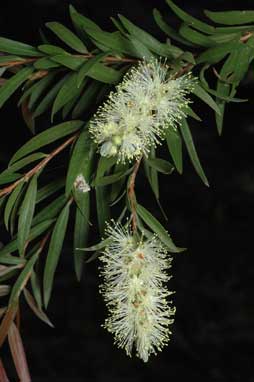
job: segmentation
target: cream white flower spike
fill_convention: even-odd
[[[156,146],[164,136],[165,130],[170,126],[176,129],[181,120],[185,115],[185,110],[190,101],[186,96],[194,89],[195,82],[190,73],[176,79],[168,75],[168,66],[156,58],[148,62],[143,61],[136,67],[134,67],[125,75],[123,80],[116,88],[115,92],[110,93],[109,98],[98,110],[91,122],[89,130],[95,142],[99,145],[101,155],[109,157],[113,156],[117,156],[118,162],[124,162],[139,158],[142,155],[146,155],[149,153],[151,146]]]
[[[172,317],[175,312],[175,308],[171,306],[168,297],[172,293],[167,290],[165,284],[170,278],[167,272],[171,265],[171,259],[161,242],[154,236],[148,240],[142,240],[137,241],[132,235],[129,230],[117,224],[115,227],[108,227],[108,233],[112,240],[100,258],[104,264],[101,274],[104,280],[101,290],[110,312],[109,318],[105,322],[105,328],[114,334],[116,343],[122,348],[126,350],[127,355],[131,356],[134,347],[137,355],[146,363],[151,353],[156,354],[169,341],[171,332],[168,326],[173,323]]]

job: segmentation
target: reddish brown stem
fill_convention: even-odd
[[[137,174],[142,158],[138,159],[140,160],[137,160],[134,166],[134,168],[130,178],[128,189],[128,197],[130,202],[131,212],[131,218],[133,234],[137,229],[137,216],[136,207],[135,188],[135,182]]]
[[[123,57],[108,56],[103,58],[105,59],[101,60],[107,63],[134,63],[138,61],[138,60],[133,58]],[[20,60],[5,62],[0,64],[0,66],[9,66],[7,67],[19,66],[25,64],[36,62],[39,58],[25,58],[21,60]],[[87,53],[89,54],[77,55],[73,55],[73,57],[83,58],[86,59],[90,59],[95,57],[95,55],[91,53]]]
[[[23,181],[27,182],[33,175],[37,173],[44,167],[57,155],[62,151],[75,140],[78,135],[77,132],[57,148],[53,151],[33,168],[29,171],[22,177],[10,185],[6,187],[0,191],[0,197],[10,193],[16,188],[18,184],[19,184]]]

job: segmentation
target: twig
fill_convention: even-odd
[[[134,169],[130,177],[130,179],[128,189],[128,195],[130,203],[131,211],[131,215],[132,227],[133,233],[136,231],[137,227],[137,216],[136,207],[135,188],[135,182],[137,174],[141,161],[142,157],[138,160],[137,160],[134,166]]]
[[[79,133],[76,133],[67,140],[64,143],[54,150],[45,158],[29,171],[22,177],[10,185],[6,187],[0,191],[0,197],[4,195],[8,194],[14,190],[18,185],[20,183],[23,181],[27,182],[35,173],[39,172],[42,168],[46,166],[49,161],[50,161],[77,138],[78,134]]]
[[[101,60],[107,63],[133,63],[138,62],[138,59],[130,58],[126,57],[108,56],[103,58],[105,59]],[[39,58],[35,58],[31,57],[30,58],[26,58],[19,60],[0,63],[0,67],[3,66],[8,67],[19,66],[25,64],[36,62]],[[93,57],[97,56],[91,53],[87,53],[89,54],[79,55],[71,55],[74,57],[88,59],[95,58]]]

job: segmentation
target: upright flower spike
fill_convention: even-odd
[[[138,66],[134,67],[125,75],[123,80],[116,88],[115,92],[110,93],[108,100],[98,110],[91,122],[89,130],[94,140],[100,147],[100,152],[102,156],[117,156],[118,162],[124,162],[133,160],[149,153],[151,146],[157,146],[164,137],[165,130],[170,126],[176,129],[181,120],[185,116],[185,110],[190,101],[187,96],[194,88],[195,82],[190,73],[178,78],[174,78],[169,75],[169,69],[165,62],[155,59],[148,62],[144,61],[140,62]]]
[[[104,277],[104,282],[101,287],[101,291],[108,306],[110,315],[105,322],[105,328],[115,336],[115,342],[122,348],[126,350],[127,355],[131,356],[133,349],[135,347],[137,356],[146,362],[151,354],[161,350],[163,346],[167,344],[170,338],[171,333],[169,327],[173,322],[172,316],[174,315],[175,309],[168,300],[168,296],[172,293],[167,290],[165,284],[170,278],[167,272],[171,265],[171,258],[160,241],[154,236],[148,240],[137,240],[128,229],[118,225],[114,227],[109,227],[107,231],[112,240],[110,244],[106,247],[104,252],[100,259],[105,264],[100,274]]]

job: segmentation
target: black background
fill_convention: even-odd
[[[175,291],[174,300],[177,310],[172,339],[168,347],[146,364],[134,358],[130,359],[113,345],[112,337],[101,326],[106,314],[98,289],[98,274],[96,261],[87,267],[81,283],[76,282],[73,270],[71,246],[67,241],[58,271],[53,298],[49,307],[49,315],[55,325],[55,329],[51,329],[36,319],[25,306],[22,310],[22,332],[33,382],[58,381],[100,381],[131,382],[151,380],[179,382],[187,380],[200,381],[254,382],[253,359],[254,329],[254,309],[253,294],[254,272],[253,263],[254,162],[253,63],[239,90],[238,97],[249,98],[249,103],[232,104],[227,107],[223,136],[217,136],[213,113],[201,104],[197,104],[195,109],[204,121],[200,124],[192,123],[192,130],[198,152],[210,183],[210,189],[204,186],[194,171],[185,152],[184,174],[161,178],[161,201],[170,219],[166,226],[177,244],[188,248],[187,252],[174,256],[173,277],[169,287]],[[67,0],[29,0],[25,1],[0,1],[0,35],[36,45],[39,40],[38,29],[47,21],[62,21],[69,25]],[[160,9],[171,24],[177,25],[177,19],[162,0],[115,0],[99,1],[73,0],[72,4],[82,13],[92,18],[103,27],[112,28],[109,17],[118,13],[123,14],[158,37],[163,37],[152,18],[152,7]],[[0,159],[2,165],[21,144],[30,137],[13,100],[9,101],[1,112]],[[229,1],[223,0],[206,1],[191,0],[176,2],[197,17],[202,17],[202,9],[207,8],[214,10],[235,9],[254,9],[253,1]],[[147,185],[138,180],[137,193],[153,213],[161,219],[152,195],[147,191]],[[6,345],[1,352],[11,381],[17,380]]]

